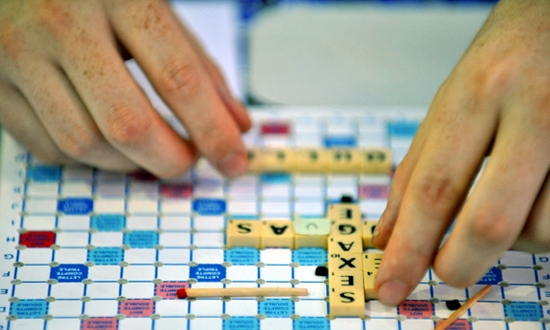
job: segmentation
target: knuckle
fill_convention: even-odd
[[[482,244],[493,248],[498,247],[509,248],[514,240],[512,233],[514,232],[513,228],[515,227],[514,222],[510,217],[506,215],[501,211],[494,207],[485,207],[485,208],[474,213],[471,222],[470,229],[472,240],[476,242],[483,242]]]
[[[198,93],[202,81],[199,67],[195,64],[188,62],[174,61],[170,61],[163,69],[160,75],[160,79],[159,83],[162,90],[170,96],[177,95],[186,99],[192,98],[194,96]]]
[[[412,193],[416,201],[421,205],[430,209],[437,209],[435,210],[447,209],[454,206],[460,200],[460,191],[452,179],[448,176],[444,174],[434,174],[430,173],[430,175],[422,178],[412,183],[411,184]]]
[[[102,140],[95,134],[88,132],[84,130],[74,130],[75,134],[67,134],[62,137],[58,139],[58,145],[62,152],[71,157],[75,159],[88,159],[92,153],[100,148],[102,144]]]
[[[61,38],[66,38],[68,34],[72,32],[77,23],[77,20],[70,6],[70,2],[60,1],[41,1],[34,9],[37,23],[39,28],[43,31],[53,36]]]
[[[73,29],[75,25],[75,19],[71,13],[70,9],[64,2],[54,1],[49,1],[45,2],[38,2],[35,8],[36,21],[37,21],[39,27],[45,32],[55,37],[66,37]]]
[[[211,158],[220,159],[227,155],[229,152],[234,150],[236,145],[239,145],[239,140],[231,133],[218,125],[212,120],[207,122],[206,122],[201,126],[201,130],[194,138],[195,141],[201,141],[202,145],[201,147],[204,153]]]
[[[481,63],[474,63],[473,70],[469,73],[471,79],[464,80],[465,85],[465,89],[469,91],[473,100],[480,102],[486,100],[491,101],[501,99],[504,93],[508,91],[521,75],[523,65],[518,57],[512,54],[495,61],[494,58],[483,58]]]
[[[129,145],[129,146],[137,144],[148,131],[150,127],[151,122],[145,113],[139,113],[127,105],[115,105],[107,112],[106,123],[106,131],[104,132],[106,139],[117,145]]]

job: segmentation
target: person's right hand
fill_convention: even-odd
[[[167,2],[160,0],[50,0],[5,0],[0,3],[0,122],[7,131],[38,158],[46,162],[60,164],[79,162],[109,170],[126,171],[144,169],[160,177],[174,177],[189,169],[200,155],[204,155],[214,166],[227,176],[235,176],[244,172],[247,164],[246,151],[239,135],[250,128],[250,121],[244,109],[230,94],[218,70],[191,35],[176,18]],[[159,94],[187,129],[191,140],[182,139],[156,112],[125,66],[123,61],[130,57],[135,58]]]
[[[386,251],[376,279],[377,298],[384,304],[394,306],[406,299],[431,266],[441,281],[457,287],[467,287],[475,284],[498,260],[501,255],[510,249],[537,253],[550,251],[550,0],[501,0],[497,5],[466,52],[438,91],[409,151],[395,172],[387,207],[375,231],[374,245]],[[488,155],[491,155],[477,184],[472,190],[478,170]],[[448,228],[456,218],[454,228],[442,245]]]

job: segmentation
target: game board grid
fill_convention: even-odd
[[[398,310],[388,316],[372,316],[372,319],[366,321],[358,320],[336,320],[330,321],[332,330],[337,328],[336,324],[342,324],[353,323],[358,325],[365,329],[374,329],[373,325],[378,324],[382,326],[394,323],[399,329],[415,329],[415,326],[410,326],[411,324],[420,325],[433,325],[433,321],[429,320],[416,320],[408,319],[404,320],[399,318],[399,312]],[[199,324],[221,325],[221,321],[219,316],[211,317],[195,315],[196,319],[189,319],[184,316],[179,315],[177,316],[163,317],[159,320],[152,319],[151,322],[152,326],[157,323],[167,322],[172,319],[179,320],[183,319],[187,320],[187,326],[194,329],[198,329],[197,325],[193,326],[191,325],[196,321],[198,325],[201,320],[207,322]],[[434,299],[435,288],[445,286],[439,282],[437,286],[430,285],[430,281],[436,281],[437,279],[431,271],[426,275],[428,276],[427,281],[423,281],[419,284],[429,287],[429,295],[430,299]],[[136,319],[127,318],[116,321],[122,326],[119,328],[125,328],[125,325],[136,321]],[[90,302],[82,301],[82,313],[84,314],[86,304],[91,303],[96,300],[101,301],[116,301],[116,299],[110,299],[104,298],[102,299],[94,299]],[[516,266],[511,265],[503,270],[514,269],[524,270],[529,269],[533,269],[533,266],[529,267],[528,265]],[[52,257],[51,262],[55,261],[55,252],[67,249],[78,249],[78,247],[69,247],[61,246],[59,250],[52,249]],[[200,247],[197,249],[189,249],[189,257],[190,262],[193,262],[193,255],[202,249],[207,249],[207,247]],[[128,211],[128,198],[129,190],[127,181],[124,201],[125,213]],[[28,264],[27,263],[21,268],[28,267],[49,267],[49,264],[32,263]],[[488,318],[484,319],[482,318],[475,322],[472,323],[474,329],[485,329],[482,327],[476,327],[476,324],[479,325],[484,321],[488,321],[492,320]],[[136,283],[151,283],[146,281],[129,281],[125,284],[119,284],[120,288],[125,285]],[[41,321],[35,320],[31,320],[21,319],[13,323],[14,325],[28,322]],[[190,245],[192,246],[194,242],[194,238],[193,227],[190,227]],[[21,284],[14,284],[14,287],[23,284],[40,284],[43,282],[21,281]],[[515,323],[505,323],[506,329],[514,329],[518,322]],[[192,306],[197,302],[187,303],[187,313],[192,313]],[[67,197],[62,194],[63,190],[61,185],[59,185],[56,199],[60,196]],[[184,215],[189,216],[192,223],[197,219],[191,212],[189,213],[184,213]],[[57,319],[43,321],[46,328],[46,323],[55,323],[59,320]],[[107,284],[112,283],[117,283],[117,281],[106,281],[98,282],[94,281],[94,284],[99,283],[103,283]],[[54,285],[48,284],[48,293],[51,293],[51,288],[60,285],[59,283]],[[221,301],[222,310],[226,312],[226,305],[229,303]],[[376,302],[367,303],[367,310],[376,305]],[[224,185],[223,189],[226,196],[227,196],[229,189],[228,185]],[[62,229],[57,227],[59,222],[59,217],[56,217],[54,229]],[[538,279],[538,273],[542,269],[535,269],[534,275],[535,279]],[[59,301],[80,301],[80,299],[72,299],[68,298],[65,300],[59,299]],[[73,230],[69,231],[63,230],[60,232],[78,233],[80,230]],[[156,209],[157,214],[161,213],[160,202],[159,202]],[[19,262],[19,256],[22,251],[18,250],[16,258],[16,263]],[[501,292],[502,296],[505,297],[506,288],[502,287]],[[84,290],[83,294],[86,294],[86,289],[91,285],[83,284]],[[90,238],[96,233],[91,233],[84,231],[81,232],[87,234]],[[537,288],[537,293],[540,299],[542,288]],[[17,280],[17,273],[18,267],[15,268],[14,280]],[[261,210],[257,204],[256,214],[261,214]],[[264,324],[273,320],[268,318],[259,323],[264,322]],[[261,196],[261,190],[257,187],[257,196]],[[160,229],[160,216],[157,222],[157,229]],[[292,326],[294,326],[297,320],[290,320]],[[156,250],[156,257],[158,262],[158,255],[161,250]],[[439,309],[442,313],[447,310],[443,307]],[[518,286],[518,283],[510,283],[511,286]],[[469,316],[475,315],[475,312],[470,311]],[[175,263],[174,266],[181,266],[184,264]],[[267,267],[272,267],[277,265],[266,264]],[[155,267],[155,274],[161,267]],[[23,225],[24,216],[21,216],[21,222]],[[95,188],[92,188],[92,197],[94,194]],[[526,283],[520,283],[524,286],[530,286]],[[464,293],[465,297],[468,295],[467,289]],[[250,285],[257,285],[253,280]],[[304,299],[304,301],[310,300],[315,301],[315,299]],[[435,315],[439,315],[437,313],[438,308],[436,307]],[[276,327],[265,327],[273,330]],[[26,198],[23,201],[23,208],[25,205]],[[536,262],[535,257],[533,257],[533,264]],[[488,323],[488,325],[494,326],[494,323]],[[295,201],[290,201],[291,205],[295,203]],[[440,308],[441,302],[438,302],[437,304]],[[145,263],[140,265],[144,266],[149,264]],[[541,324],[544,329],[546,324]],[[123,292],[119,289],[119,295]],[[62,318],[70,319],[70,317],[64,317]],[[131,267],[135,264],[132,264],[127,267]],[[292,268],[293,275],[295,268]],[[120,267],[121,272],[124,267]],[[280,319],[276,319],[274,320],[281,321]],[[88,244],[91,242],[89,238]],[[259,267],[257,271],[261,271]],[[527,322],[520,322],[524,324]],[[131,251],[132,249],[125,251]],[[66,285],[65,283],[61,285]],[[497,300],[492,300],[496,302]]]

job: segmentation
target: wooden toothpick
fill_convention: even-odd
[[[259,296],[268,297],[303,296],[307,296],[308,292],[307,288],[287,288],[275,287],[271,288],[267,287],[268,288],[186,288],[178,289],[176,294],[178,298],[188,298],[211,297],[255,297]]]

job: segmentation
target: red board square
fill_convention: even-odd
[[[31,231],[21,234],[20,237],[19,244],[25,246],[29,248],[47,248],[51,246],[55,243],[56,236],[54,232],[46,231]]]
[[[113,318],[112,318],[93,317],[82,321],[81,326],[81,330],[95,330],[99,329],[104,330],[116,330],[117,328],[117,320]]]
[[[185,183],[185,184],[180,183],[178,184],[162,184],[161,187],[161,195],[167,198],[187,198],[191,197],[192,193],[192,185],[190,184]]]
[[[176,295],[176,291],[179,289],[184,288],[189,288],[189,284],[186,282],[170,281],[172,282],[164,282],[160,284],[157,284],[155,290],[155,295],[158,296],[162,297],[164,299],[179,299]]]
[[[261,125],[261,133],[264,134],[289,134],[290,130],[289,124],[285,122],[266,122]]]
[[[359,187],[359,194],[360,198],[365,199],[386,199],[388,198],[390,189],[388,185],[363,185]]]
[[[128,317],[147,317],[152,315],[154,311],[154,301],[147,299],[130,299],[119,303],[119,313],[124,315]]]
[[[408,317],[406,318],[418,319],[422,319],[431,318],[433,315],[433,304],[428,301],[420,301],[412,300],[410,301],[406,301],[398,306],[399,314]]]

